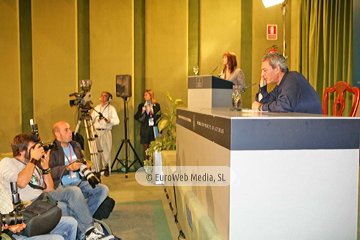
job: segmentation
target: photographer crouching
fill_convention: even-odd
[[[43,192],[47,192],[52,197],[57,200],[59,208],[61,208],[63,217],[67,215],[76,219],[78,223],[77,234],[77,238],[82,240],[95,239],[109,240],[114,239],[113,235],[105,235],[94,227],[94,221],[82,193],[78,187],[67,187],[54,189],[54,184],[49,166],[49,157],[52,150],[45,151],[41,143],[35,143],[33,139],[33,135],[24,133],[15,136],[11,145],[14,158],[5,158],[0,161],[0,177],[1,183],[5,190],[10,193],[10,182],[17,182],[20,198],[24,201],[32,201],[38,198]],[[75,239],[73,235],[72,237],[66,239]]]
[[[86,165],[88,163],[83,161],[83,154],[79,143],[72,141],[72,133],[70,126],[67,122],[60,121],[54,124],[52,130],[59,148],[51,152],[50,165],[55,187],[63,185],[66,186],[78,186],[87,200],[88,205],[91,213],[95,218],[107,218],[114,207],[114,201],[107,197],[109,193],[109,190],[107,186],[99,183],[100,181],[89,169],[90,167]],[[96,216],[96,213],[100,206],[101,204],[101,211],[99,210],[101,217]]]

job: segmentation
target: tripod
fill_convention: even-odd
[[[98,160],[98,154],[102,154],[102,149],[100,143],[96,144],[96,138],[98,137],[95,129],[92,123],[92,119],[89,113],[91,108],[92,107],[86,107],[84,108],[79,108],[81,111],[81,115],[79,119],[74,133],[75,134],[75,136],[78,131],[82,121],[84,121],[84,124],[87,138],[91,161],[94,165],[95,172],[98,177],[100,177],[100,164]]]
[[[139,162],[142,167],[143,165],[143,164],[140,160],[140,159],[130,141],[127,136],[127,123],[128,119],[126,114],[127,112],[127,97],[122,97],[124,101],[124,128],[125,138],[123,139],[119,149],[118,150],[115,158],[112,164],[111,169],[112,169],[116,161],[117,161],[126,169],[126,173],[125,177],[128,178],[128,174],[129,170],[134,164],[137,160]],[[130,146],[136,158],[129,166],[129,160],[128,145]],[[118,156],[123,146],[125,146],[125,159],[119,159]]]

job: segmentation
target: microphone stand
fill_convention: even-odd
[[[245,92],[245,88],[246,89],[250,87],[255,85],[256,83],[249,85],[242,88],[241,92]]]
[[[210,75],[214,75],[212,74],[217,70],[218,66],[216,66],[216,68],[212,71]]]

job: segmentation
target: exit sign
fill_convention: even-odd
[[[267,40],[277,40],[277,25],[272,24],[268,24],[267,27]]]

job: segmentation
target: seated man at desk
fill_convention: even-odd
[[[263,57],[261,68],[262,72],[261,76],[263,80],[265,80],[267,84],[274,83],[277,85],[270,93],[267,92],[266,85],[260,88],[259,92],[256,96],[256,100],[258,100],[258,94],[261,93],[263,97],[260,101],[254,101],[252,105],[252,110],[258,111],[281,112],[295,112],[319,114],[322,112],[320,100],[316,92],[305,77],[301,74],[295,71],[289,71],[284,56],[277,52],[271,52]]]

